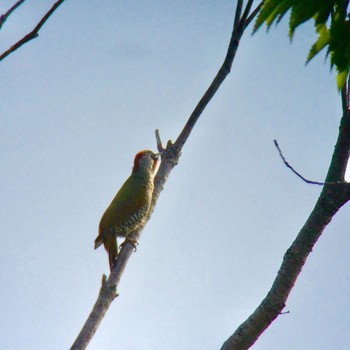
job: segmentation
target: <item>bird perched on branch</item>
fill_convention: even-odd
[[[128,235],[143,225],[149,212],[150,208],[154,185],[153,181],[157,166],[159,154],[154,154],[152,151],[144,150],[137,153],[134,160],[134,164],[131,175],[125,182],[116,195],[102,216],[99,226],[99,233],[95,241],[95,249],[103,244],[108,254],[111,271],[118,255],[118,250],[117,237],[124,237],[135,245],[137,242],[129,238]]]

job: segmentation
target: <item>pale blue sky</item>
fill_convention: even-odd
[[[67,0],[44,27],[39,38],[29,43],[0,63],[1,127],[1,186],[0,307],[0,348],[10,350],[67,349],[72,344],[96,299],[102,274],[108,272],[107,256],[103,249],[93,250],[99,219],[115,193],[131,171],[134,154],[144,148],[156,149],[154,130],[159,127],[163,141],[175,139],[224,59],[232,25],[235,1],[97,1]],[[165,187],[152,218],[143,233],[137,253],[133,254],[118,290],[119,294],[90,344],[89,350],[105,349],[156,350],[219,349],[224,341],[255,308],[268,291],[280,265],[284,253],[305,221],[317,198],[321,188],[304,184],[283,165],[271,141],[276,137],[289,162],[307,178],[319,181],[324,179],[337,134],[341,109],[334,77],[323,54],[305,67],[306,52],[315,39],[312,26],[308,25],[297,31],[292,46],[288,40],[286,20],[267,34],[263,29],[252,37],[249,29],[243,38],[231,73],[200,119]],[[279,317],[252,348],[259,350],[296,349],[347,350],[350,340],[349,291],[349,208],[345,205],[327,228],[311,255],[287,303],[289,314]],[[31,29],[54,1],[27,1],[9,20],[0,33],[1,51]],[[1,0],[0,13],[8,9],[13,1]]]

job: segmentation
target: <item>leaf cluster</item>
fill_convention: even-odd
[[[327,57],[329,54],[331,67],[335,66],[337,70],[337,85],[339,90],[344,86],[349,75],[350,67],[350,14],[348,8],[349,0],[266,0],[263,5],[255,23],[254,32],[256,32],[265,22],[268,30],[273,23],[279,23],[286,13],[290,10],[289,29],[289,35],[292,40],[296,28],[303,23],[309,20],[313,20],[318,37],[316,41],[312,46],[307,57],[307,63],[323,49],[327,47]]]

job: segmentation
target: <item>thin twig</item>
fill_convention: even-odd
[[[247,18],[248,18],[252,5],[254,0],[248,0],[248,1],[243,14],[241,18],[241,24],[244,28],[245,27],[245,23]]]
[[[265,0],[261,1],[260,3],[252,12],[247,18],[245,21],[245,25],[244,23],[245,28],[247,27],[256,16],[260,10],[263,5]]]
[[[234,24],[227,53],[223,63],[217,74],[208,88],[196,106],[179,136],[175,142],[174,146],[181,150],[183,146],[193,129],[196,123],[204,110],[213,97],[216,93],[227,76],[231,72],[232,63],[235,57],[240,40],[243,34],[246,27],[242,18],[237,22],[239,23]],[[239,14],[241,13],[241,6],[242,2],[238,0],[236,8],[235,21],[239,18]],[[245,8],[244,13],[249,13],[248,7],[250,8],[252,0],[249,0],[247,5]]]
[[[160,153],[163,153],[164,151],[164,150],[160,136],[159,130],[157,128],[155,131],[156,140],[157,144],[157,148]]]
[[[1,29],[3,25],[11,14],[22,4],[27,0],[20,0],[16,2],[6,13],[1,15],[0,18],[0,29]]]
[[[15,51],[23,45],[33,39],[39,36],[39,31],[48,19],[53,13],[65,0],[58,0],[51,8],[43,17],[33,30],[21,39],[7,50],[0,55],[0,61]]]
[[[279,154],[283,161],[286,166],[290,169],[291,169],[294,174],[295,174],[305,182],[309,184],[320,185],[324,185],[325,183],[308,180],[295,170],[287,161],[283,155],[281,150],[276,139],[275,141],[274,139],[274,143],[279,153]]]

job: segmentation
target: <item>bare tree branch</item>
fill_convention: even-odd
[[[349,86],[344,86],[342,93],[342,98],[343,114],[340,125],[339,130],[338,138],[332,157],[331,164],[328,171],[326,178],[326,182],[331,182],[344,181],[347,166],[350,153],[350,110],[348,105],[349,97]]]
[[[233,29],[229,45],[226,56],[222,65],[214,79],[205,93],[195,108],[185,126],[175,142],[174,146],[181,150],[199,118],[207,105],[211,100],[220,87],[222,83],[230,72],[235,55],[242,35],[246,27],[244,24],[244,18],[240,18],[238,24],[233,26]],[[235,22],[238,17],[237,13],[241,13],[241,2],[238,0],[236,9]],[[244,12],[247,13],[247,8],[250,8],[252,0],[249,0]]]
[[[6,13],[1,15],[0,18],[0,29],[1,29],[3,25],[11,14],[22,4],[26,1],[24,0],[20,0],[16,2]]]
[[[240,25],[242,25],[243,28],[246,27],[246,21],[249,15],[252,5],[254,1],[255,0],[248,0],[248,1],[243,14],[241,18]]]
[[[260,3],[252,12],[247,18],[245,21],[245,27],[247,27],[256,16],[260,10],[264,3],[264,0],[260,2]]]
[[[158,131],[156,131],[157,146],[161,154],[161,163],[154,181],[154,189],[151,208],[147,221],[148,221],[153,211],[164,185],[174,166],[176,165],[181,154],[181,150],[197,121],[205,108],[217,91],[225,78],[230,72],[233,60],[245,27],[240,19],[236,29],[233,29],[227,54],[224,62],[213,81],[192,113],[184,128],[174,144],[169,140],[165,149],[162,145]],[[104,275],[102,285],[96,302],[94,307],[77,338],[73,344],[70,350],[82,350],[86,348],[116,295],[116,290],[127,263],[133,251],[133,245],[127,240],[123,245],[114,267],[107,280]],[[129,237],[134,240],[139,240],[143,227],[141,229],[132,233]],[[240,0],[237,5],[235,18],[240,17],[236,14],[242,10],[239,7]]]
[[[237,2],[235,14],[234,23],[233,28],[237,28],[237,27],[239,24],[241,19],[241,15],[243,4],[243,0],[238,0]]]
[[[54,12],[65,0],[58,0],[51,8],[43,17],[40,21],[31,32],[26,35],[16,43],[13,45],[7,50],[0,55],[0,61],[2,60],[15,51],[23,45],[31,40],[36,38],[39,36],[39,32],[42,27],[49,18]]]
[[[345,85],[341,91],[342,105],[343,113],[344,113],[349,110],[350,106],[350,75],[349,78]]]
[[[275,139],[274,141],[275,147],[276,147],[279,153],[279,154],[283,161],[286,166],[290,169],[291,169],[294,174],[295,174],[305,182],[309,184],[322,185],[324,185],[324,183],[308,180],[295,170],[287,161],[283,155],[281,150],[279,146],[277,141]]]
[[[338,138],[334,150],[333,156],[330,165],[325,184],[314,208],[309,217],[297,236],[295,240],[285,254],[281,266],[270,290],[256,310],[237,329],[224,343],[221,350],[245,350],[252,346],[264,331],[281,313],[284,307],[288,297],[309,255],[318,239],[327,225],[339,209],[350,200],[350,183],[344,182],[344,177],[346,165],[349,157],[350,145],[350,112],[346,111],[343,115],[340,125]],[[289,167],[296,173],[290,166]]]

